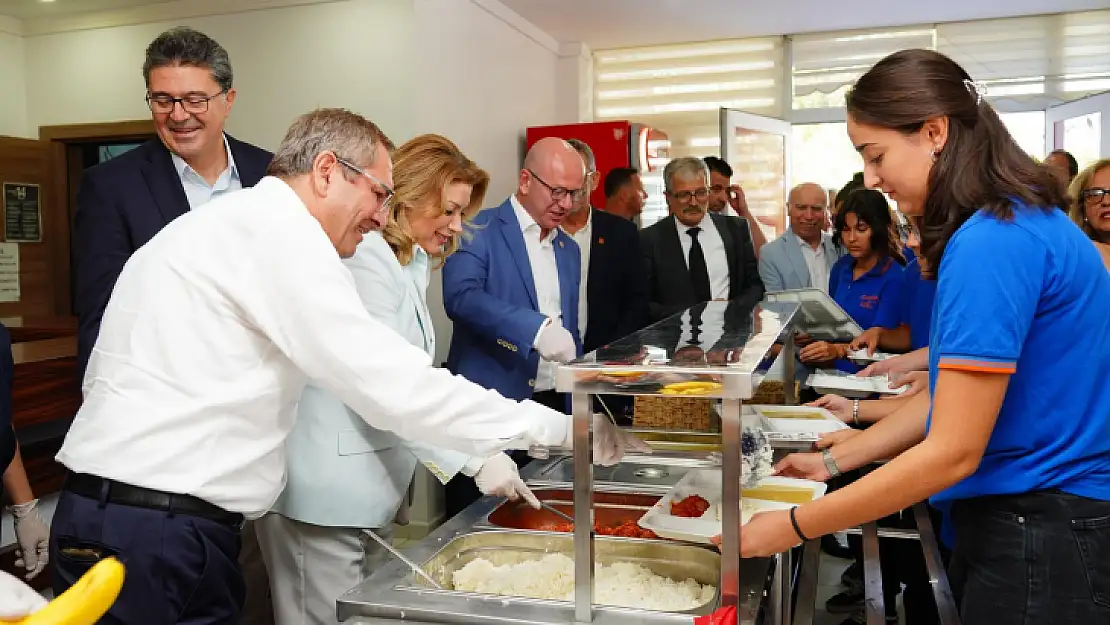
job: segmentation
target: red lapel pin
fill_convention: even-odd
[[[603,237],[599,237],[597,241],[599,245],[605,243],[605,241]]]

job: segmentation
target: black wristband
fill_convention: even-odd
[[[800,528],[795,516],[796,507],[791,507],[789,514],[790,520],[794,530],[803,543],[809,541],[809,538],[807,538]]]

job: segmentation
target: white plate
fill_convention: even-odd
[[[895,354],[891,354],[883,352],[877,351],[870,355],[868,355],[866,348],[854,351],[849,351],[847,354],[848,359],[859,365],[866,365],[886,360],[895,357]]]
[[[721,534],[721,523],[719,519],[721,498],[721,474],[719,470],[697,470],[688,472],[670,491],[638,521],[639,526],[655,532],[659,537],[701,544],[711,544],[710,538]],[[711,503],[706,512],[699,518],[676,517],[670,514],[670,504],[691,495],[699,495]],[[751,498],[745,498],[747,510],[742,510],[741,521],[745,525],[755,513],[790,509],[797,504]],[[769,477],[761,482],[759,486],[785,486],[812,490],[814,499],[824,495],[827,487],[822,483],[789,478]]]
[[[899,395],[907,391],[906,387],[893,388],[889,387],[889,379],[885,376],[861,377],[837,371],[831,372],[820,370],[810,375],[806,382],[807,386],[822,394],[835,394],[854,399],[864,399],[874,393]]]
[[[817,407],[796,406],[756,405],[752,407],[764,420],[764,430],[770,440],[785,438],[801,440],[810,436],[814,441],[821,434],[849,429],[848,425],[838,419],[826,409]],[[811,414],[816,418],[798,418],[784,417],[776,418],[774,415],[788,412]]]

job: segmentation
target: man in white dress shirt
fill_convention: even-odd
[[[335,394],[373,426],[484,457],[504,448],[569,445],[569,417],[530,402],[515,403],[432,366],[429,356],[368,315],[340,258],[352,255],[365,232],[380,226],[392,191],[391,143],[372,122],[344,110],[322,109],[296,119],[278,150],[267,175],[256,187],[226,195],[175,220],[132,256],[121,274],[105,314],[84,382],[85,400],[56,459],[69,470],[52,526],[52,559],[57,592],[64,591],[98,559],[118,555],[129,571],[121,594],[104,622],[146,625],[238,623],[244,584],[236,558],[243,518],[257,518],[272,506],[285,482],[285,440],[293,425],[296,403],[308,378]],[[595,452],[603,463],[617,460],[626,442],[623,434],[595,418]]]

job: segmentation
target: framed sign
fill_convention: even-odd
[[[3,182],[3,193],[6,241],[11,242],[42,242],[41,221],[41,190],[40,185],[34,184]]]
[[[20,278],[19,245],[15,243],[0,243],[0,302],[18,302],[20,298]]]

